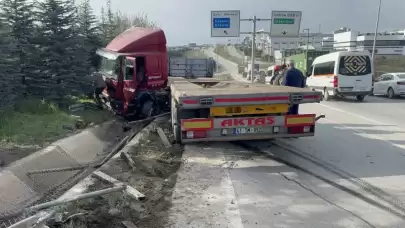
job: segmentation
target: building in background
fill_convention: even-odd
[[[311,33],[300,33],[298,37],[271,37],[267,34],[259,33],[257,37],[258,37],[257,44],[256,44],[258,49],[263,51],[266,55],[274,56],[274,52],[289,49],[305,49],[308,42],[308,49],[312,49],[321,50],[323,49],[323,45],[329,45],[325,48],[330,48],[330,40],[333,39],[333,34]],[[325,38],[328,38],[327,42],[323,42]]]
[[[307,33],[303,33],[299,34],[299,37],[271,37],[267,34],[261,33],[265,30],[259,30],[257,35],[256,46],[258,49],[263,51],[263,53],[271,56],[275,56],[275,52],[292,49],[305,49],[308,41],[308,49],[319,50],[339,51],[348,50],[352,51],[356,50],[360,51],[365,50],[372,52],[374,33],[361,33],[357,31],[354,31],[347,27],[343,27],[333,31],[333,34],[313,33],[309,33],[309,38]],[[381,32],[377,35],[376,46],[376,55],[405,55],[405,29],[397,30],[390,32]]]
[[[345,28],[344,30],[343,28],[334,32],[334,50],[356,50],[360,51],[365,50],[372,52],[374,39],[374,33],[362,33]],[[375,55],[405,55],[405,30],[396,30],[398,31],[386,32],[381,32],[377,34],[376,41]]]

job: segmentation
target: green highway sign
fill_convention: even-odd
[[[271,18],[270,37],[297,37],[299,36],[302,13],[301,11],[272,11],[271,14]]]
[[[274,18],[273,23],[274,24],[288,24],[290,25],[295,23],[295,19],[289,18]]]

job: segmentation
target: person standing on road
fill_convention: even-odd
[[[285,64],[284,63],[281,67],[281,68],[277,76],[275,76],[273,83],[273,85],[282,85],[285,80],[285,74],[287,69],[285,68],[287,68]]]
[[[283,85],[286,86],[302,88],[306,87],[305,86],[305,78],[302,72],[294,67],[294,62],[291,60],[288,64],[288,69],[285,74],[285,79]],[[290,107],[289,114],[295,115],[298,114],[299,106],[298,104],[295,104]]]

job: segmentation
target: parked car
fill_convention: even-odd
[[[397,73],[387,73],[380,76],[375,80],[374,81],[373,95],[386,95],[391,99],[395,98],[396,96],[405,95],[405,72],[401,72]]]

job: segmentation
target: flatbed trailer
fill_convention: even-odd
[[[315,121],[320,118],[313,114],[288,115],[289,107],[294,104],[317,103],[321,102],[321,93],[305,88],[299,88],[261,84],[251,84],[234,81],[221,81],[213,79],[195,79],[191,80],[178,78],[174,79],[169,78],[171,102],[171,109],[172,125],[176,142],[183,143],[206,141],[220,141],[253,140],[279,138],[315,136]]]
[[[234,81],[222,81],[211,78],[199,78],[193,79],[177,77],[169,77],[167,55],[167,46],[164,31],[160,29],[131,28],[116,37],[104,48],[99,49],[97,53],[100,57],[100,72],[104,79],[105,85],[99,86],[97,90],[103,93],[97,95],[100,101],[109,104],[114,113],[120,114],[129,120],[136,119],[147,119],[170,110],[175,140],[180,143],[185,143],[203,141],[229,141],[314,136],[315,130],[315,123],[318,118],[315,114],[289,115],[290,106],[295,104],[316,103],[321,101],[321,92],[315,91],[305,88],[298,88],[260,84],[251,84]]]

